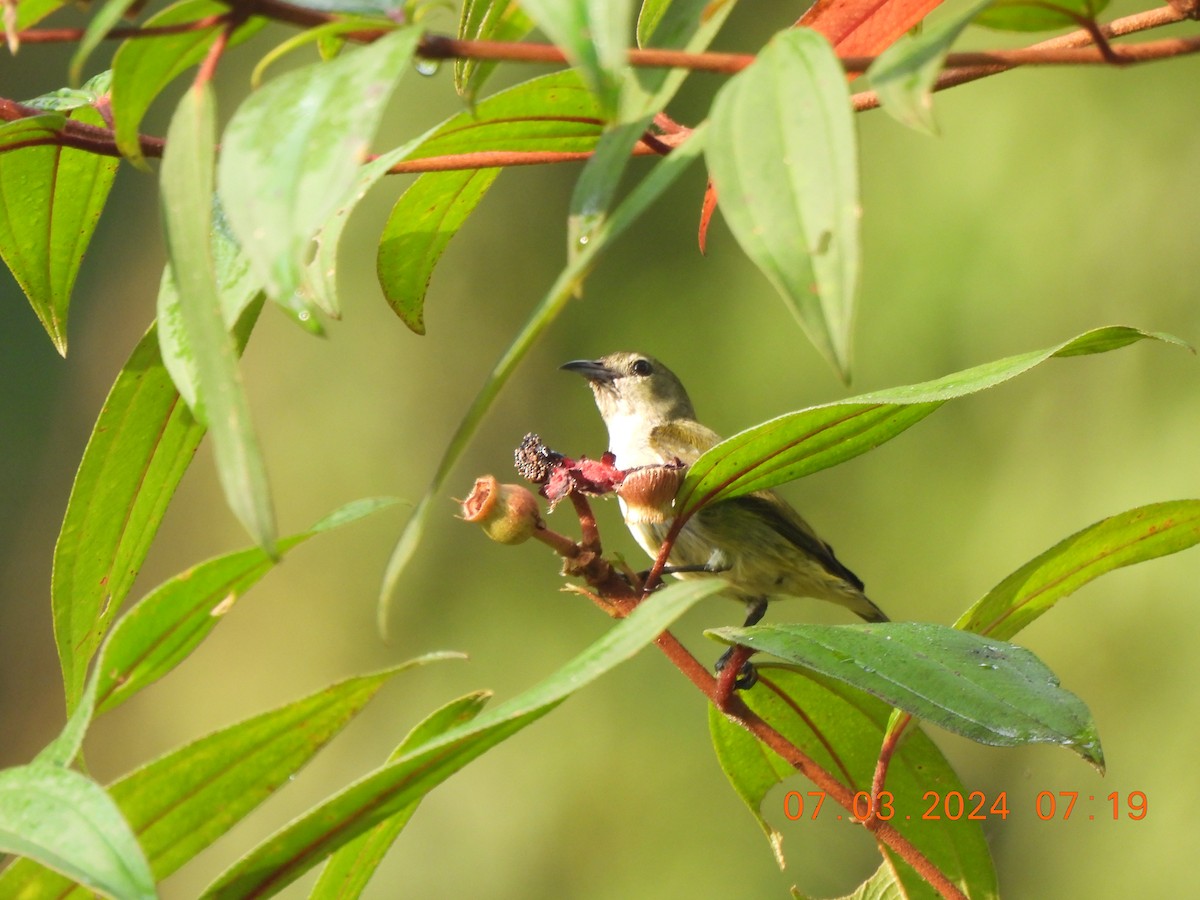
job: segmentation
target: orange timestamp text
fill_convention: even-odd
[[[861,790],[854,795],[848,820],[860,823],[872,818],[882,821],[900,819],[985,821],[993,819],[1006,820],[1011,812],[1007,790],[990,797],[982,791],[924,792],[921,806],[914,813],[897,810],[896,799],[891,792],[884,790],[875,795]],[[1141,791],[1122,792],[1114,791],[1105,796],[1085,795],[1077,791],[1040,791],[1033,800],[1033,807],[1037,818],[1043,821],[1065,821],[1074,816],[1091,820],[1098,818],[1141,820],[1147,816],[1148,804],[1146,794]],[[807,819],[816,820],[821,812],[827,793],[819,790],[804,792],[792,790],[784,795],[784,815],[791,820]],[[835,818],[844,819],[839,811]],[[1104,804],[1103,808],[1095,806],[1099,802]]]

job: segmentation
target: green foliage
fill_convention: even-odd
[[[467,107],[395,147],[375,147],[399,96],[407,116],[420,89],[399,79],[431,45],[419,27],[440,11],[424,3],[313,1],[277,8],[182,0],[129,27],[155,30],[122,42],[107,73],[25,103],[0,97],[0,253],[58,351],[65,354],[74,287],[121,157],[142,170],[156,165],[166,254],[153,322],[116,376],[79,464],[54,553],[49,599],[68,717],[33,761],[0,770],[0,849],[22,857],[0,873],[0,896],[156,897],[157,883],[186,865],[289,781],[398,673],[461,654],[434,653],[338,683],[188,742],[102,786],[83,761],[93,721],[185,664],[260,580],[312,538],[390,507],[390,499],[352,501],[307,529],[281,538],[240,359],[266,300],[310,334],[324,333],[319,313],[340,318],[339,249],[349,218],[369,191],[398,166],[421,174],[400,194],[379,233],[375,271],[385,302],[414,334],[425,335],[430,282],[448,244],[478,210],[503,167],[581,159],[564,226],[568,257],[499,357],[465,410],[446,404],[445,448],[388,561],[378,613],[385,632],[390,603],[461,458],[516,369],[565,311],[606,252],[679,185],[703,153],[723,216],[740,247],[781,296],[816,350],[848,381],[862,259],[859,139],[839,50],[817,30],[784,28],[739,72],[682,100],[703,110],[690,128],[666,115],[690,69],[629,65],[630,46],[702,53],[716,39],[734,1],[465,0],[457,16],[459,39],[514,43],[537,27],[571,64],[481,97],[496,60],[456,58],[453,84]],[[238,848],[205,897],[270,896],[325,862],[311,897],[358,897],[429,792],[655,641],[707,696],[710,732],[719,764],[783,863],[782,841],[767,800],[798,768],[848,792],[847,819],[890,823],[877,833],[882,863],[855,896],[936,897],[920,866],[976,897],[998,897],[996,869],[977,818],[917,816],[929,798],[968,797],[967,788],[917,719],[988,746],[1063,745],[1100,770],[1106,765],[1084,683],[1072,694],[1034,653],[1008,640],[1099,575],[1200,544],[1200,500],[1171,500],[1139,506],[1086,527],[1016,569],[948,626],[928,622],[716,628],[708,635],[785,661],[759,665],[759,684],[732,699],[665,633],[696,603],[727,588],[718,578],[681,581],[637,599],[634,574],[596,581],[593,546],[566,554],[608,610],[633,611],[553,674],[493,706],[487,689],[436,702],[382,764],[332,791],[254,848]],[[1050,359],[1099,354],[1144,341],[1182,344],[1172,336],[1117,325],[931,380],[811,406],[759,423],[716,445],[689,467],[674,501],[675,531],[710,504],[779,486],[859,457],[891,440],[945,404],[1025,375]],[[884,107],[906,125],[933,132],[931,91],[951,48],[971,21],[1015,31],[1057,27],[1093,17],[1100,7],[993,2],[972,5],[909,37],[895,34],[868,73]],[[207,432],[224,498],[255,544],[187,566],[124,608],[187,467]],[[304,29],[261,53],[247,98],[225,91],[223,54],[250,41],[276,16]],[[141,14],[135,0],[98,2],[77,39],[66,77],[74,85],[115,26]],[[450,585],[462,571],[481,589],[426,598],[439,615],[454,603],[490,600],[485,558],[464,537],[440,567]],[[735,378],[718,348],[706,347],[703,309],[677,311],[671,329],[694,336],[697,361]],[[36,0],[5,9],[10,40],[62,4]],[[164,144],[140,133],[156,99],[178,96]],[[412,442],[395,453],[404,471],[441,433],[405,416]],[[590,309],[593,332],[628,328],[629,312]],[[256,637],[291,648],[283,628]],[[633,162],[634,150],[660,154],[650,165]],[[216,96],[231,105],[220,133]],[[411,389],[438,391],[441,372]],[[470,308],[492,315],[488,295]],[[889,30],[869,14],[857,24]]]
[[[854,127],[844,73],[829,43],[816,32],[797,30],[777,35],[751,66],[724,85],[712,107],[712,131],[706,156],[725,218],[739,243],[780,294],[809,337],[848,382],[850,375],[850,340],[860,265],[858,164]]]

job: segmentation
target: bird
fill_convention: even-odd
[[[669,557],[670,572],[683,579],[719,575],[729,583],[729,593],[746,604],[745,628],[758,623],[765,615],[768,601],[780,596],[816,598],[843,606],[867,622],[887,622],[889,617],[865,594],[863,581],[837,559],[833,550],[791,505],[774,491],[764,490],[706,505],[687,521],[678,536]],[[654,472],[659,467],[689,465],[721,440],[718,434],[698,421],[691,401],[680,379],[660,361],[643,353],[615,352],[594,360],[576,359],[560,366],[587,379],[608,432],[609,449],[619,470]],[[628,496],[618,496],[625,520],[636,541],[652,557],[656,557],[673,521],[668,500],[666,509],[640,504]],[[738,688],[753,684],[753,668],[739,674]]]

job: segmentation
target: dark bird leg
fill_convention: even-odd
[[[747,602],[747,615],[742,627],[750,627],[761,621],[767,610],[768,600],[764,597],[759,597]],[[734,683],[735,690],[747,690],[756,683],[758,678],[756,668],[747,660],[740,668]],[[721,672],[727,665],[736,648],[731,646],[719,658],[714,667],[716,672]]]

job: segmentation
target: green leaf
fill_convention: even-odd
[[[135,348],[112,387],[97,420],[77,472],[56,546],[51,584],[51,599],[55,637],[63,674],[68,711],[74,711],[84,688],[87,666],[128,593],[174,491],[205,431],[180,401],[160,359],[156,332],[153,325]]]
[[[1050,358],[1075,356],[1105,352],[1147,339],[1188,346],[1170,335],[1145,332],[1122,325],[1092,330],[1046,350],[1025,353],[967,369],[932,381],[878,391],[780,416],[746,430],[714,446],[690,466],[674,502],[680,518],[685,518],[706,504],[774,487],[851,459],[895,437],[947,401],[993,387],[1027,371]]]
[[[1059,686],[1058,679],[1032,652],[1013,644],[930,623],[881,623],[843,626],[788,625],[722,628],[706,632],[717,639],[773,654],[787,662],[809,668],[881,698],[884,702],[977,742],[995,746],[1016,746],[1031,743],[1054,743],[1067,747],[1103,772],[1104,760],[1095,724],[1082,700]]]
[[[639,651],[700,599],[718,592],[724,583],[713,580],[677,583],[654,595],[587,649],[548,678],[523,693],[479,716],[473,723],[452,730],[405,753],[402,757],[371,773],[291,823],[241,859],[206,890],[204,897],[232,898],[281,889],[325,857],[376,824],[404,809],[477,757],[542,716],[571,695]]]
[[[993,0],[989,7],[976,17],[974,23],[981,26],[997,30],[1024,32],[1051,30],[1080,26],[1080,20],[1093,20],[1109,5],[1109,0],[1054,0],[1050,2],[1038,2],[1034,0]]]
[[[96,712],[110,710],[172,670],[196,648],[243,594],[272,568],[276,561],[258,547],[210,559],[162,583],[143,598],[120,619],[103,649],[97,667]],[[363,517],[395,503],[391,498],[374,498],[349,504],[309,529],[279,541],[278,551],[281,555],[316,535]]]
[[[405,28],[330,62],[319,63],[285,74],[253,94],[235,113],[224,134],[218,174],[221,198],[234,231],[271,298],[284,304],[293,302],[315,235],[324,227],[355,186],[361,166],[398,78],[406,70],[420,34],[417,28]]]
[[[66,117],[56,113],[45,113],[0,123],[0,150],[38,140],[55,139],[65,126]],[[0,188],[4,185],[0,180]],[[0,219],[0,224],[5,220]]]
[[[108,33],[120,23],[122,19],[138,0],[106,0],[91,17],[71,59],[69,66],[69,80],[72,85],[78,84],[82,77],[83,68],[89,56],[104,39]]]
[[[892,709],[884,703],[845,684],[811,671],[799,671],[770,664],[759,664],[760,683],[741,695],[749,707],[786,739],[855,792],[870,792],[878,751]],[[975,900],[998,897],[997,879],[980,823],[966,818],[935,820],[923,814],[931,806],[927,791],[942,799],[956,793],[966,800],[968,793],[935,743],[918,727],[912,726],[892,757],[884,790],[889,792],[894,813],[888,822]],[[740,726],[710,707],[710,729],[721,767],[768,836],[778,859],[782,858],[778,834],[765,822],[761,805],[772,787],[797,772]],[[830,798],[799,783],[794,788],[799,797],[784,795],[784,811],[799,822],[825,821],[840,814],[845,821],[853,818]],[[938,897],[937,893],[904,862],[889,852],[888,881],[901,881],[906,892],[901,895],[912,900]],[[864,795],[860,812],[869,812]]]
[[[179,321],[195,363],[196,403],[192,408],[194,416],[211,430],[218,473],[229,507],[264,551],[273,556],[276,528],[265,467],[251,421],[248,402],[242,385],[234,343],[224,323],[212,247],[213,159],[215,152],[215,106],[210,83],[187,90],[171,121],[160,175],[162,206],[171,268],[179,294]]]
[[[483,101],[473,110],[458,114],[435,128],[412,152],[412,159],[501,150],[579,152],[592,150],[601,134],[600,113],[593,96],[584,88],[574,69],[527,81]],[[377,259],[377,273],[389,304],[412,331],[424,335],[424,301],[428,283],[446,245],[485,195],[501,170],[497,168],[430,172],[419,176],[395,204],[381,237]]]
[[[263,296],[261,286],[230,230],[218,200],[214,194],[210,238],[210,250],[216,282],[217,298],[225,330],[235,331],[235,342],[240,353],[256,320]],[[182,299],[176,283],[172,266],[169,262],[164,268],[156,303],[159,344],[163,362],[175,386],[189,408],[196,408],[200,403],[199,382],[200,378],[196,356],[191,346]],[[253,316],[242,327],[246,334],[239,337],[236,330],[245,310],[256,300],[260,301]]]
[[[99,104],[111,88],[112,75],[111,71],[105,71],[96,75],[80,88],[63,88],[48,92],[30,100],[26,101],[24,105],[48,112],[68,112],[84,106],[94,106]]]
[[[598,100],[606,120],[616,116],[621,88],[625,76],[631,9],[631,0],[521,0],[520,5],[552,42],[559,46],[573,66],[577,67]]]
[[[110,189],[119,160],[59,146],[38,146],[6,151],[0,171],[0,254],[21,286],[59,353],[66,355],[68,310],[76,277]],[[0,143],[19,142],[46,136],[45,132],[58,130],[63,119],[54,113],[21,122],[20,127],[0,133]],[[69,118],[88,124],[103,125],[103,119],[91,106],[74,109]]]
[[[15,26],[17,30],[24,30],[34,25],[50,14],[66,5],[67,0],[22,0],[14,6],[17,16]]]
[[[348,34],[357,31],[389,31],[395,29],[396,23],[388,19],[356,15],[351,15],[345,18],[337,18],[300,32],[285,40],[263,56],[255,66],[250,79],[252,88],[257,91],[268,67],[293,51],[313,43],[317,44],[318,52],[324,61],[337,55],[344,45]]]
[[[514,0],[464,0],[457,33],[458,40],[484,40],[508,42],[521,41],[533,27],[533,23]],[[492,73],[496,65],[496,61],[456,58],[454,64],[454,82],[456,90],[469,104],[473,104],[479,90]]]
[[[932,110],[932,90],[950,47],[977,14],[992,4],[993,0],[983,0],[954,17],[923,28],[920,32],[905,34],[880,54],[866,73],[884,109],[896,120],[909,127],[934,135],[938,131]]]
[[[585,247],[608,214],[633,150],[659,112],[665,108],[690,73],[685,67],[675,69],[643,67],[637,68],[622,88],[619,123],[607,130],[579,177],[572,195],[568,225],[568,258],[572,259]],[[667,6],[662,6],[648,15],[644,6],[638,21],[639,42],[661,48],[701,52],[708,47],[734,6],[734,0],[713,6],[709,0],[678,0]]]
[[[376,262],[378,277],[388,303],[407,326],[417,334],[425,334],[424,299],[433,270],[448,243],[482,199],[501,170],[496,168],[429,173],[418,177],[395,204],[381,235]]]
[[[331,856],[308,900],[353,900],[360,895],[386,853],[416,810],[420,801],[414,801],[403,809],[343,846]],[[414,727],[388,759],[393,762],[408,752],[454,728],[462,726],[474,719],[492,696],[489,691],[478,691],[457,699],[440,708]]]
[[[117,806],[99,785],[77,772],[45,763],[36,763],[0,771],[0,850],[29,857],[106,896],[127,900],[157,897],[154,880],[142,850]]]
[[[323,690],[198,739],[126,775],[110,786],[110,793],[139,836],[156,878],[166,878],[221,836],[293,776],[354,717],[390,678],[397,673],[441,659],[462,658],[459,654],[435,652],[378,673],[348,679]],[[27,861],[19,861],[0,874],[0,896],[43,897],[83,894],[59,876]]]
[[[434,503],[453,467],[504,384],[536,341],[566,306],[576,289],[597,261],[601,251],[635,221],[689,167],[703,148],[704,128],[701,124],[686,142],[657,163],[650,173],[634,188],[590,240],[585,251],[569,262],[494,368],[469,407],[443,454],[428,490],[416,507],[391,554],[383,582],[378,610],[379,626],[382,633],[387,634],[390,598],[407,564],[414,554]]]
[[[157,36],[153,39],[129,39],[123,42],[114,55],[111,105],[116,144],[126,158],[142,168],[146,168],[139,140],[139,126],[147,110],[163,89],[184,72],[201,61],[224,25],[215,25],[205,29]],[[215,0],[180,0],[149,18],[143,26],[149,28],[199,21],[208,17],[227,13],[230,7]],[[252,17],[239,26],[230,39],[230,46],[241,43],[262,29],[267,20],[260,17]]]
[[[744,252],[775,287],[808,336],[844,379],[849,381],[852,330],[859,273],[859,193],[855,129],[845,73],[833,49],[822,35],[807,29],[791,29],[776,35],[750,66],[729,80],[713,103],[707,159],[725,219]]]
[[[1121,567],[1175,553],[1200,543],[1200,500],[1181,500],[1143,506],[1102,520],[1065,539],[1012,573],[975,604],[955,623],[955,627],[991,637],[1007,640],[1050,609],[1060,600],[1101,575]]]

